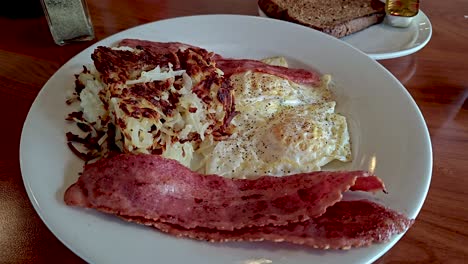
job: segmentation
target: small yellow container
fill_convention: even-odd
[[[386,17],[386,23],[392,26],[399,27],[407,27],[411,24],[412,18],[418,14],[419,10],[419,0],[387,0],[385,5]]]

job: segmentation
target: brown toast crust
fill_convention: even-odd
[[[351,6],[350,13],[358,15],[345,17],[344,19],[334,19],[334,12],[338,10],[326,10],[326,12],[320,12],[320,16],[328,16],[328,21],[310,21],[310,17],[316,16],[313,11],[302,7],[313,1],[301,0],[297,1],[283,0],[259,0],[258,4],[261,10],[268,16],[274,18],[288,21],[310,27],[336,37],[340,38],[367,28],[383,21],[385,15],[384,4],[378,0],[359,0],[367,5],[365,6]],[[360,9],[353,12],[353,9]],[[346,0],[342,2],[346,5]],[[340,5],[337,9],[342,9]],[[299,9],[301,13],[298,12]]]

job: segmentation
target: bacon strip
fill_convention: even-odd
[[[129,217],[120,215],[125,220],[154,227],[164,232],[181,237],[186,237],[213,242],[242,241],[266,241],[294,243],[322,249],[348,249],[352,247],[359,247],[368,246],[374,243],[388,242],[393,235],[403,232],[413,224],[414,220],[409,219],[404,215],[367,200],[341,201],[328,208],[326,212],[319,217],[302,222],[290,223],[284,226],[268,226],[244,228],[231,231],[225,231],[213,229],[201,228],[187,229],[183,227],[166,223],[152,221],[142,218]]]
[[[234,74],[249,71],[253,71],[270,74],[285,78],[297,83],[314,85],[318,85],[320,82],[320,73],[313,71],[309,71],[301,69],[292,69],[285,67],[275,66],[269,65],[257,60],[237,59],[228,59],[216,54],[212,56],[218,67],[224,72],[225,76],[230,76]],[[202,50],[201,48],[178,42],[156,42],[134,39],[124,39],[117,45],[122,46],[128,46],[128,47],[144,49],[151,52],[154,56],[161,55],[172,52],[177,52],[177,50],[191,48]]]
[[[265,73],[281,77],[292,81],[297,83],[313,85],[318,85],[320,82],[320,74],[316,72],[309,71],[302,69],[293,69],[285,67],[269,65],[260,61],[255,60],[239,59],[227,59],[217,56],[215,60],[217,67],[221,69],[224,72],[225,76],[230,76],[234,74],[250,71]]]
[[[350,190],[353,191],[365,190],[367,192],[374,192],[382,191],[387,194],[384,183],[381,179],[375,176],[369,176],[365,178],[357,178],[357,179],[354,185],[350,187]]]
[[[276,225],[283,225],[290,222],[302,221],[322,215],[328,207],[341,200],[343,193],[353,186],[358,178],[364,182],[368,174],[362,171],[344,172],[315,172],[283,177],[264,176],[254,180],[229,179],[213,175],[203,175],[193,172],[179,163],[156,155],[141,155],[122,154],[109,158],[105,158],[86,166],[80,179],[66,191],[64,199],[67,204],[98,209],[107,212],[178,225],[188,229],[202,227],[223,230],[232,230],[251,226]],[[367,191],[358,187],[354,189]]]

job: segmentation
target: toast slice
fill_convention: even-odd
[[[385,14],[385,4],[378,0],[259,0],[258,4],[260,8],[267,16],[300,24],[307,26],[339,38],[346,36],[364,29],[383,21]]]

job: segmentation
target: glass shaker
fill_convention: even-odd
[[[85,41],[94,39],[94,29],[90,17],[88,8],[85,0],[40,0],[53,38],[56,44],[62,45],[77,41]]]

